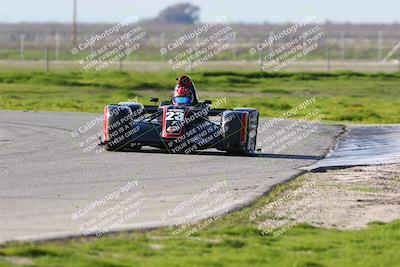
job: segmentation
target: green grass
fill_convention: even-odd
[[[361,192],[368,193],[376,193],[380,191],[376,188],[365,186],[353,186],[349,188],[351,189],[350,190]]]
[[[214,222],[205,229],[188,238],[184,236],[173,236],[169,230],[163,229],[148,231],[136,231],[129,233],[122,233],[89,239],[80,238],[60,241],[33,243],[9,243],[0,247],[0,266],[15,266],[8,262],[6,257],[20,257],[31,260],[34,266],[72,266],[76,267],[95,266],[115,267],[120,266],[288,266],[304,267],[319,266],[351,266],[355,267],[400,266],[400,220],[386,225],[378,222],[370,224],[366,229],[361,230],[343,231],[315,228],[307,225],[299,225],[276,237],[271,235],[263,236],[258,233],[255,223],[249,221],[249,216],[255,209],[275,199],[287,190],[298,188],[306,175],[287,184],[278,186],[267,196],[260,199],[251,207],[230,214]]]
[[[302,103],[305,99],[316,96],[317,103],[298,113],[294,118],[302,117],[318,107],[325,116],[324,120],[330,121],[368,123],[394,123],[399,122],[400,107],[400,73],[377,73],[369,74],[350,72],[320,73],[271,73],[249,72],[196,72],[191,74],[203,99],[209,99],[214,100],[222,96],[226,96],[228,101],[228,107],[242,106],[259,108],[263,116],[271,117],[278,116]],[[147,104],[149,96],[157,96],[164,100],[168,98],[175,83],[175,72],[122,72],[110,71],[98,73],[94,72],[66,71],[42,72],[26,71],[0,71],[0,109],[100,112],[105,104],[122,101],[136,97],[141,101]]]
[[[298,187],[304,177],[287,184],[278,186],[267,196],[260,199],[251,207],[228,215],[191,237],[173,236],[167,228],[150,231],[137,231],[106,236],[99,239],[88,239],[80,238],[71,240],[35,243],[10,243],[0,246],[0,266],[15,266],[8,261],[9,257],[19,257],[33,260],[33,266],[105,266],[109,267],[128,266],[292,266],[300,267],[325,266],[400,266],[400,220],[389,224],[373,223],[365,230],[341,231],[315,228],[305,225],[299,225],[277,237],[260,235],[255,224],[248,219],[251,212],[274,199],[286,190]],[[385,123],[398,122],[400,111],[400,74],[367,74],[347,72],[328,73],[283,73],[277,74],[242,72],[198,72],[191,75],[205,98],[216,99],[220,96],[227,96],[229,106],[252,106],[260,108],[263,116],[278,116],[310,97],[316,96],[315,108],[320,108],[326,120],[371,123]],[[139,101],[145,101],[151,94],[167,97],[174,85],[174,73],[105,72],[101,74],[63,71],[55,72],[8,71],[0,73],[0,109],[14,109],[100,112],[105,104],[138,97]],[[311,109],[296,115],[300,117]]]

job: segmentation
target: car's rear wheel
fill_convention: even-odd
[[[222,145],[219,149],[224,150],[229,154],[240,154],[253,153],[256,149],[257,127],[258,127],[259,113],[257,109],[243,108],[240,108],[228,111],[225,111],[222,116],[223,138]]]

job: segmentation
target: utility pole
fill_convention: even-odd
[[[327,72],[330,73],[331,71],[331,49],[329,46],[327,53]]]
[[[47,46],[45,49],[45,54],[46,68],[46,72],[50,71],[49,70],[49,59],[50,61],[49,56],[49,49]]]
[[[341,54],[341,58],[342,62],[344,62],[345,52],[345,46],[344,39],[345,33],[343,32],[341,32],[340,37]]]
[[[72,43],[73,47],[76,47],[77,45],[77,0],[73,0],[73,15],[72,32]]]
[[[269,52],[271,56],[270,55],[271,59],[270,57],[271,60],[274,50],[274,40],[273,42],[272,40],[269,48]],[[273,41],[274,32],[272,32],[274,31],[270,32],[269,36],[271,41],[272,39]]]
[[[232,45],[233,59],[234,60],[236,61],[237,57],[237,39],[235,34],[232,39],[232,43],[231,41]]]
[[[24,44],[25,36],[26,35],[22,34],[20,36],[20,54],[19,52],[20,61],[23,61],[24,59]]]
[[[380,61],[382,58],[382,31],[379,31],[378,34],[378,60]]]
[[[56,33],[55,38],[55,60],[58,61],[59,61],[59,57],[60,43],[60,37],[59,33]]]
[[[91,54],[93,54],[95,50],[94,44],[91,44],[90,46],[91,50]]]
[[[165,42],[165,34],[163,31],[160,35],[160,47],[163,48],[164,48]],[[164,60],[164,55],[163,53],[159,53],[161,54],[161,59]]]
[[[119,72],[122,72],[123,70],[123,58],[122,56],[119,60]]]
[[[122,72],[123,70],[123,62],[126,58],[127,54],[126,56],[126,47],[124,42],[124,48],[122,52],[124,55],[120,57],[119,62],[119,71]]]
[[[400,49],[397,53],[397,59],[398,57],[397,62],[397,71],[400,72]]]

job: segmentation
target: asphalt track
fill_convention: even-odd
[[[306,170],[326,169],[339,167],[358,166],[400,163],[400,125],[392,124],[394,125],[381,125],[377,126],[371,125],[348,125],[346,128],[346,133],[342,135],[334,150],[333,150],[322,160],[315,163],[314,165],[303,168]]]
[[[299,141],[294,143],[278,153],[271,148],[263,148],[262,153],[252,156],[227,156],[222,153],[212,151],[203,153],[171,155],[158,150],[146,149],[142,152],[96,152],[97,147],[92,150],[86,148],[97,141],[88,139],[101,129],[101,123],[97,122],[89,129],[85,130],[85,124],[102,115],[87,113],[60,113],[42,112],[0,111],[0,242],[11,240],[44,239],[79,235],[95,228],[106,230],[115,230],[167,226],[181,218],[200,210],[208,216],[232,210],[248,204],[277,184],[289,180],[302,172],[299,168],[310,165],[325,155],[335,142],[335,137],[342,131],[342,127],[333,125],[318,125],[317,130]],[[282,121],[259,134],[257,142],[262,144],[266,138],[293,123],[293,121]],[[121,212],[121,207],[128,205],[135,211],[128,214]],[[116,217],[110,218],[114,212],[120,212],[121,220],[115,223]],[[260,125],[264,125],[268,120],[260,120]],[[79,128],[87,132],[83,133],[76,132]],[[120,189],[129,187],[129,193]],[[203,210],[206,205],[209,213]],[[119,192],[118,198],[113,192]],[[113,209],[118,205],[119,210]]]

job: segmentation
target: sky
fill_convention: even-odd
[[[294,22],[301,12],[312,9],[322,23],[327,20],[335,22],[370,23],[387,23],[400,22],[400,0],[394,0],[281,0],[277,1],[257,0],[163,0],[78,0],[78,18],[80,22],[114,22],[119,15],[127,10],[133,10],[141,18],[151,18],[156,16],[160,10],[171,4],[182,2],[188,2],[197,5],[201,8],[201,21],[206,22],[212,13],[225,12],[230,22],[260,23],[267,22]],[[0,0],[0,22],[70,22],[72,17],[72,0]]]

